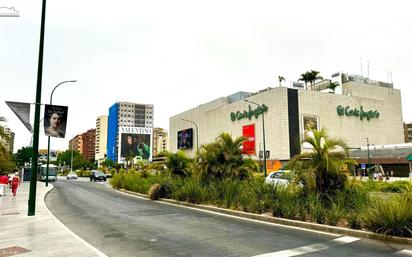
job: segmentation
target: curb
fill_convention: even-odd
[[[42,199],[42,204],[49,216],[65,230],[69,234],[77,240],[82,243],[90,250],[100,257],[107,257],[107,255],[102,252],[86,241],[80,237],[72,231],[66,226],[56,217],[52,214],[52,213],[48,208],[45,202],[45,200],[47,196],[54,188],[54,186],[50,184],[52,186],[49,188],[45,190],[47,190],[45,193],[43,198]]]
[[[366,231],[343,228],[321,224],[293,220],[274,217],[262,214],[258,214],[226,209],[218,207],[206,205],[187,203],[189,202],[182,202],[170,199],[162,198],[156,201],[177,205],[178,205],[225,214],[228,215],[271,223],[308,229],[331,233],[376,240],[401,244],[412,245],[412,238],[407,238],[387,235]],[[150,198],[147,195],[122,189],[112,188],[118,191],[148,199]]]

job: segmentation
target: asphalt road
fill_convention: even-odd
[[[352,238],[338,235],[324,234],[287,227],[229,217],[143,199],[117,192],[107,186],[105,182],[71,181],[61,179],[52,184],[56,187],[46,196],[46,203],[51,212],[70,229],[79,236],[109,256],[205,256],[209,257],[220,256],[252,256],[269,254],[265,256],[367,256],[375,257],[400,256],[412,256],[411,247],[404,246],[363,239]]]

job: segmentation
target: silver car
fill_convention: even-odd
[[[70,173],[66,175],[66,179],[78,179],[78,177],[76,173],[74,172],[70,172]]]

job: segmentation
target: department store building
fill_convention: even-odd
[[[325,128],[330,137],[343,139],[349,147],[356,148],[367,145],[367,139],[370,144],[380,145],[404,143],[404,137],[400,89],[393,89],[393,84],[378,81],[374,81],[358,76],[337,73],[333,75],[331,80],[324,80],[306,89],[301,86],[268,88],[255,93],[239,92],[226,97],[222,97],[176,115],[170,118],[170,151],[175,152],[182,148],[190,157],[194,155],[198,145],[213,142],[223,132],[229,132],[233,137],[246,136],[250,138],[244,145],[244,151],[255,159],[263,156],[263,124],[262,119],[264,114],[266,148],[268,159],[272,160],[287,161],[303,150],[301,142],[307,129],[318,129]],[[332,82],[338,82],[339,86],[333,91],[329,87]]]

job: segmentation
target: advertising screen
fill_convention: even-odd
[[[151,160],[152,156],[152,128],[127,127],[119,127],[119,162],[123,162],[123,160],[127,157],[131,158],[135,158],[147,160]]]
[[[180,149],[188,149],[193,147],[193,130],[194,129],[190,128],[189,129],[178,131],[178,144],[177,148]]]
[[[255,128],[254,124],[250,124],[252,125],[246,125],[242,127],[242,131],[243,131],[242,135],[247,138],[243,143],[243,154],[251,155],[255,155],[256,154],[255,145]]]

